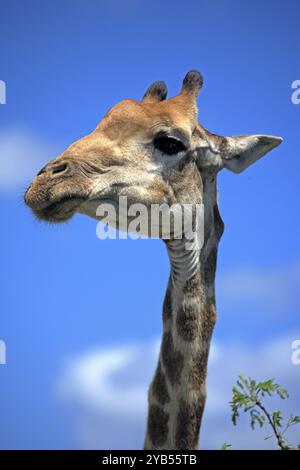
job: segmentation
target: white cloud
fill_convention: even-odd
[[[151,376],[151,370],[158,352],[157,343],[142,346],[132,345],[121,346],[114,349],[99,350],[95,349],[72,361],[68,361],[65,368],[65,374],[59,388],[60,396],[79,402],[91,410],[102,410],[118,416],[122,415],[133,418],[143,416],[145,412],[145,388],[148,376]],[[132,377],[132,383],[128,378]]]
[[[158,350],[156,340],[155,344],[128,345],[101,350],[94,350],[67,363],[59,380],[59,395],[65,404],[73,405],[74,419],[76,423],[78,447],[91,448],[141,448],[145,423],[147,402],[147,391],[156,365]],[[202,448],[219,448],[224,441],[231,442],[234,448],[266,448],[274,446],[272,441],[264,441],[267,431],[251,431],[248,422],[243,419],[236,429],[231,425],[229,404],[232,386],[240,372],[258,379],[274,378],[289,389],[291,396],[290,400],[284,403],[274,403],[271,407],[278,406],[283,410],[300,414],[300,405],[297,401],[299,382],[300,366],[293,365],[291,361],[291,343],[297,335],[291,335],[254,348],[236,344],[213,344],[210,360],[208,383],[208,398],[202,432]]]
[[[26,131],[14,129],[0,132],[0,190],[8,190],[18,188],[26,183],[29,183],[37,172],[46,162],[55,157],[56,151],[55,146],[47,143]]]
[[[113,449],[141,448],[143,444],[144,425],[146,418],[147,391],[154,369],[159,346],[157,341],[152,341],[141,345],[128,344],[106,349],[94,349],[87,352],[66,362],[56,385],[56,390],[59,402],[64,405],[64,409],[72,412],[68,416],[68,422],[72,421],[72,428],[73,436],[78,448],[88,449],[92,448]]]

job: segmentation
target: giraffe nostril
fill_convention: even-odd
[[[58,174],[64,173],[69,167],[69,164],[66,162],[58,162],[56,163],[51,163],[46,165],[38,172],[37,176],[43,175],[43,174],[47,173],[51,175],[52,176]]]
[[[68,167],[68,164],[64,162],[65,163],[61,163],[52,167],[51,170],[52,175],[62,173],[66,171]]]

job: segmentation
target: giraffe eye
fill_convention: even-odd
[[[186,148],[184,144],[178,139],[174,137],[164,136],[157,136],[154,140],[154,146],[159,150],[168,155],[173,155],[183,151],[187,149]]]

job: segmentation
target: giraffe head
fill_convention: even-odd
[[[25,195],[25,201],[37,217],[45,221],[58,222],[65,221],[78,212],[95,217],[97,206],[104,201],[109,201],[117,206],[120,196],[127,196],[129,203],[142,203],[147,205],[164,203],[171,204],[178,202],[197,202],[201,200],[205,179],[213,179],[217,172],[224,168],[239,173],[282,142],[281,138],[263,135],[228,137],[221,137],[207,131],[198,122],[197,96],[204,83],[201,74],[195,71],[190,71],[183,80],[181,92],[171,99],[166,99],[167,92],[166,85],[162,82],[156,82],[149,87],[141,101],[127,99],[117,104],[108,112],[94,131],[74,143],[59,156],[50,162],[38,173]]]

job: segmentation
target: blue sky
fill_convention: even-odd
[[[0,5],[0,78],[7,84],[7,103],[0,106],[1,301],[0,336],[7,346],[7,365],[0,365],[0,448],[136,448],[142,445],[147,386],[154,369],[158,338],[161,330],[161,306],[169,271],[165,247],[157,240],[97,240],[96,222],[78,215],[64,226],[46,226],[35,221],[22,201],[22,193],[38,169],[75,140],[93,130],[107,110],[118,101],[128,97],[139,99],[152,81],[160,79],[167,81],[170,97],[179,91],[183,77],[189,69],[196,68],[204,74],[205,84],[199,98],[199,119],[205,127],[222,135],[261,133],[279,135],[285,139],[282,145],[244,173],[237,176],[224,170],[219,178],[220,206],[226,229],[219,248],[217,283],[218,315],[208,386],[208,403],[203,430],[203,447],[216,449],[224,440],[231,441],[235,448],[269,446],[259,436],[248,431],[245,422],[235,431],[230,422],[228,402],[235,377],[240,370],[264,378],[274,376],[291,390],[291,398],[285,410],[299,413],[300,366],[290,365],[291,341],[300,338],[299,308],[300,304],[299,201],[300,196],[298,143],[300,107],[291,103],[292,82],[300,78],[298,55],[300,4],[295,1],[174,1],[122,0],[2,1]],[[137,399],[136,413],[131,413],[132,396]]]

